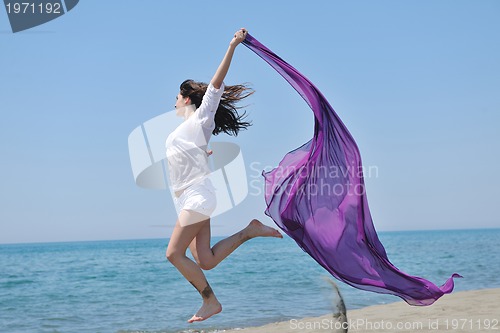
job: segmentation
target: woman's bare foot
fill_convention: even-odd
[[[283,238],[283,237],[279,231],[275,229],[265,225],[258,220],[257,219],[253,219],[246,228],[249,238],[260,237],[270,237]]]
[[[196,321],[201,321],[205,320],[218,313],[222,311],[222,307],[220,303],[216,300],[214,301],[204,301],[202,306],[191,319],[188,320],[188,324]]]

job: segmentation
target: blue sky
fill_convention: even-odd
[[[179,84],[186,78],[209,81],[221,59],[234,31],[245,26],[251,34],[303,73],[323,92],[357,141],[365,167],[378,170],[365,176],[368,200],[377,231],[402,230],[482,228],[500,227],[500,220],[493,209],[500,204],[498,169],[500,162],[500,45],[498,41],[500,1],[258,1],[234,3],[193,1],[189,7],[182,2],[158,1],[82,1],[70,12],[43,25],[13,35],[5,11],[0,9],[0,114],[0,146],[2,183],[0,193],[0,243],[169,237],[177,215],[168,192],[136,187],[130,167],[127,143],[128,133],[145,121],[173,109]],[[217,136],[213,140],[236,142],[241,147],[250,181],[260,177],[259,169],[274,167],[286,153],[312,138],[313,115],[304,102],[278,74],[242,45],[237,50],[226,83],[250,82],[256,91],[246,108],[254,125],[236,138]],[[228,235],[245,226],[254,217],[271,226],[275,223],[264,215],[265,203],[262,195],[251,195],[236,208],[213,219],[212,235]]]

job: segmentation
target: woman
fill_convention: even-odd
[[[237,113],[235,103],[251,94],[244,85],[225,86],[223,81],[228,71],[235,49],[246,37],[247,33],[246,29],[240,29],[234,36],[223,59],[209,85],[189,80],[182,82],[175,106],[178,116],[183,116],[185,120],[167,139],[166,143],[171,185],[175,194],[174,200],[179,214],[166,251],[167,258],[196,289],[202,297],[203,303],[201,307],[187,322],[202,321],[221,311],[222,307],[206,279],[202,269],[209,270],[216,266],[244,242],[255,237],[282,237],[278,230],[269,227],[254,219],[242,230],[210,247],[210,215],[214,210],[216,205],[214,188],[209,179],[208,156],[212,153],[205,150],[212,134],[224,133],[237,135],[238,131],[249,126]],[[185,256],[188,246],[196,262]]]

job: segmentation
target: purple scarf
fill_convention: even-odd
[[[440,287],[425,279],[409,275],[399,270],[389,261],[385,250],[376,233],[370,213],[365,190],[360,153],[352,136],[323,95],[311,82],[294,68],[254,38],[248,35],[243,43],[276,70],[302,97],[313,111],[315,119],[314,134],[312,139],[300,147],[286,154],[277,167],[271,171],[262,173],[265,179],[265,198],[267,206],[265,213],[306,252],[331,274],[336,278],[354,287],[365,290],[399,296],[411,305],[430,305],[443,295],[451,292],[454,286],[453,277],[463,277],[455,273]]]

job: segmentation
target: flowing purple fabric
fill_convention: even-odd
[[[451,292],[454,286],[453,277],[463,277],[455,273],[440,287],[425,279],[409,275],[399,270],[389,261],[385,250],[377,236],[369,210],[363,176],[361,158],[357,145],[348,130],[320,91],[305,77],[294,68],[251,36],[247,35],[246,39],[243,43],[276,70],[303,98],[312,110],[315,118],[314,135],[310,141],[285,155],[278,167],[268,172],[262,172],[265,179],[265,198],[267,206],[265,213],[306,252],[331,274],[336,278],[354,287],[365,290],[399,296],[410,305],[430,305],[443,295]]]

